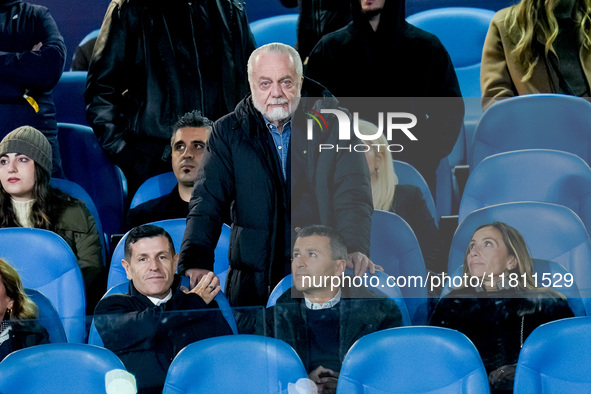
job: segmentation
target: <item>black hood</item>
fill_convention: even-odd
[[[21,0],[0,0],[0,8],[4,7],[8,7],[12,6],[21,2]]]
[[[405,0],[385,0],[385,4],[380,16],[380,21],[377,32],[379,35],[386,34],[390,36],[393,34],[401,34],[407,29],[407,23],[405,19]],[[351,9],[353,20],[353,24],[359,27],[369,27],[369,19],[361,12],[360,0],[351,0]]]

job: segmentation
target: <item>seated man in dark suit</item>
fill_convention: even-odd
[[[171,237],[164,229],[151,225],[145,225],[130,230],[125,243],[125,258],[122,262],[129,280],[129,292],[125,294],[114,294],[106,297],[100,301],[95,310],[95,324],[105,346],[116,354],[126,366],[127,370],[135,375],[140,393],[162,392],[166,374],[172,360],[181,349],[193,342],[210,337],[232,334],[231,329],[221,313],[213,308],[218,307],[213,299],[220,290],[218,279],[212,273],[190,291],[180,285],[180,277],[175,274],[178,260]]]
[[[206,142],[212,130],[213,124],[210,120],[202,116],[199,111],[193,111],[186,114],[177,121],[173,127],[171,141],[172,155],[172,168],[178,183],[170,193],[161,197],[150,200],[130,210],[126,220],[126,228],[129,229],[144,224],[166,219],[181,218],[186,218],[189,211],[189,203],[203,154]]]
[[[318,386],[320,392],[334,392],[342,362],[348,350],[360,337],[373,332],[402,325],[401,313],[393,300],[383,298],[363,287],[348,286],[356,281],[347,282],[345,278],[353,278],[343,275],[346,266],[347,250],[341,238],[330,227],[315,225],[302,228],[298,233],[293,250],[292,271],[295,287],[281,296],[274,307],[267,309],[267,333],[285,341],[295,349],[309,372],[309,376]],[[341,279],[337,285],[336,279]]]

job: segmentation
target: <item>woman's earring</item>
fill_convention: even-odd
[[[376,174],[379,174],[379,168],[376,168],[375,170]]]

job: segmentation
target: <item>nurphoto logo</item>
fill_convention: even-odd
[[[344,144],[319,144],[319,152],[327,150],[365,152],[371,148],[364,143],[358,144],[350,144],[352,138],[351,129],[358,139],[373,141],[378,139],[384,132],[388,141],[392,141],[394,133],[402,133],[411,141],[418,141],[417,137],[409,130],[417,125],[417,119],[415,115],[405,112],[386,112],[385,117],[383,112],[378,112],[377,132],[371,135],[363,134],[359,131],[359,112],[353,112],[353,127],[351,127],[351,122],[347,113],[337,109],[320,109],[320,112],[307,108],[305,113],[309,116],[307,123],[307,139],[312,141],[314,134],[314,124],[316,123],[322,132],[330,132],[327,122],[322,114],[330,114],[336,116],[338,124],[338,139]],[[379,149],[387,149],[391,152],[401,152],[404,147],[400,144],[369,144]]]

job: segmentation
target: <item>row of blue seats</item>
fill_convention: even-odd
[[[367,335],[356,342],[345,357],[338,380],[337,393],[371,392],[460,393],[489,393],[487,374],[478,352],[470,340],[460,332],[444,328],[419,326],[388,329]],[[175,358],[169,368],[163,393],[239,392],[244,393],[280,393],[295,392],[295,384],[302,384],[307,375],[303,365],[295,351],[283,341],[254,335],[235,335],[207,339],[188,345]],[[0,365],[0,392],[89,393],[104,393],[107,386],[104,379],[109,371],[126,369],[117,356],[103,348],[80,344],[47,344],[21,350],[8,356]],[[536,328],[524,343],[517,365],[514,388],[514,393],[575,393],[588,392],[591,388],[591,379],[588,371],[591,365],[591,338],[588,334],[591,329],[591,317],[558,320]]]
[[[467,215],[454,235],[448,261],[448,273],[455,274],[462,263],[467,245],[475,229],[481,225],[495,221],[502,221],[520,230],[534,258],[552,262],[536,264],[535,268],[539,275],[538,285],[549,285],[541,280],[544,272],[552,275],[551,285],[571,299],[584,299],[572,308],[577,315],[591,315],[591,241],[583,223],[573,211],[562,205],[538,202],[516,202],[495,205],[479,209]],[[83,342],[86,334],[84,325],[85,307],[84,287],[76,259],[68,245],[57,235],[46,230],[21,228],[0,228],[0,254],[18,269],[25,286],[42,292],[52,301],[64,323],[68,340],[74,342]],[[409,225],[400,217],[392,213],[376,210],[372,217],[371,254],[373,261],[384,267],[386,273],[396,278],[423,277],[426,284],[419,286],[400,286],[400,297],[389,295],[393,299],[403,299],[412,324],[425,324],[429,317],[429,286],[424,261],[416,238]],[[227,255],[229,240],[229,228],[225,227],[216,250],[216,262],[214,269],[223,281],[228,265]],[[120,263],[123,255],[123,241],[117,248],[111,263],[109,275],[109,288],[127,280]],[[184,219],[173,219],[156,223],[171,232],[178,252],[186,224]],[[570,284],[565,281],[567,272],[571,274],[573,279]],[[35,248],[21,248],[22,244],[35,245]],[[555,280],[557,275],[564,281]],[[291,282],[286,279],[284,286]]]

